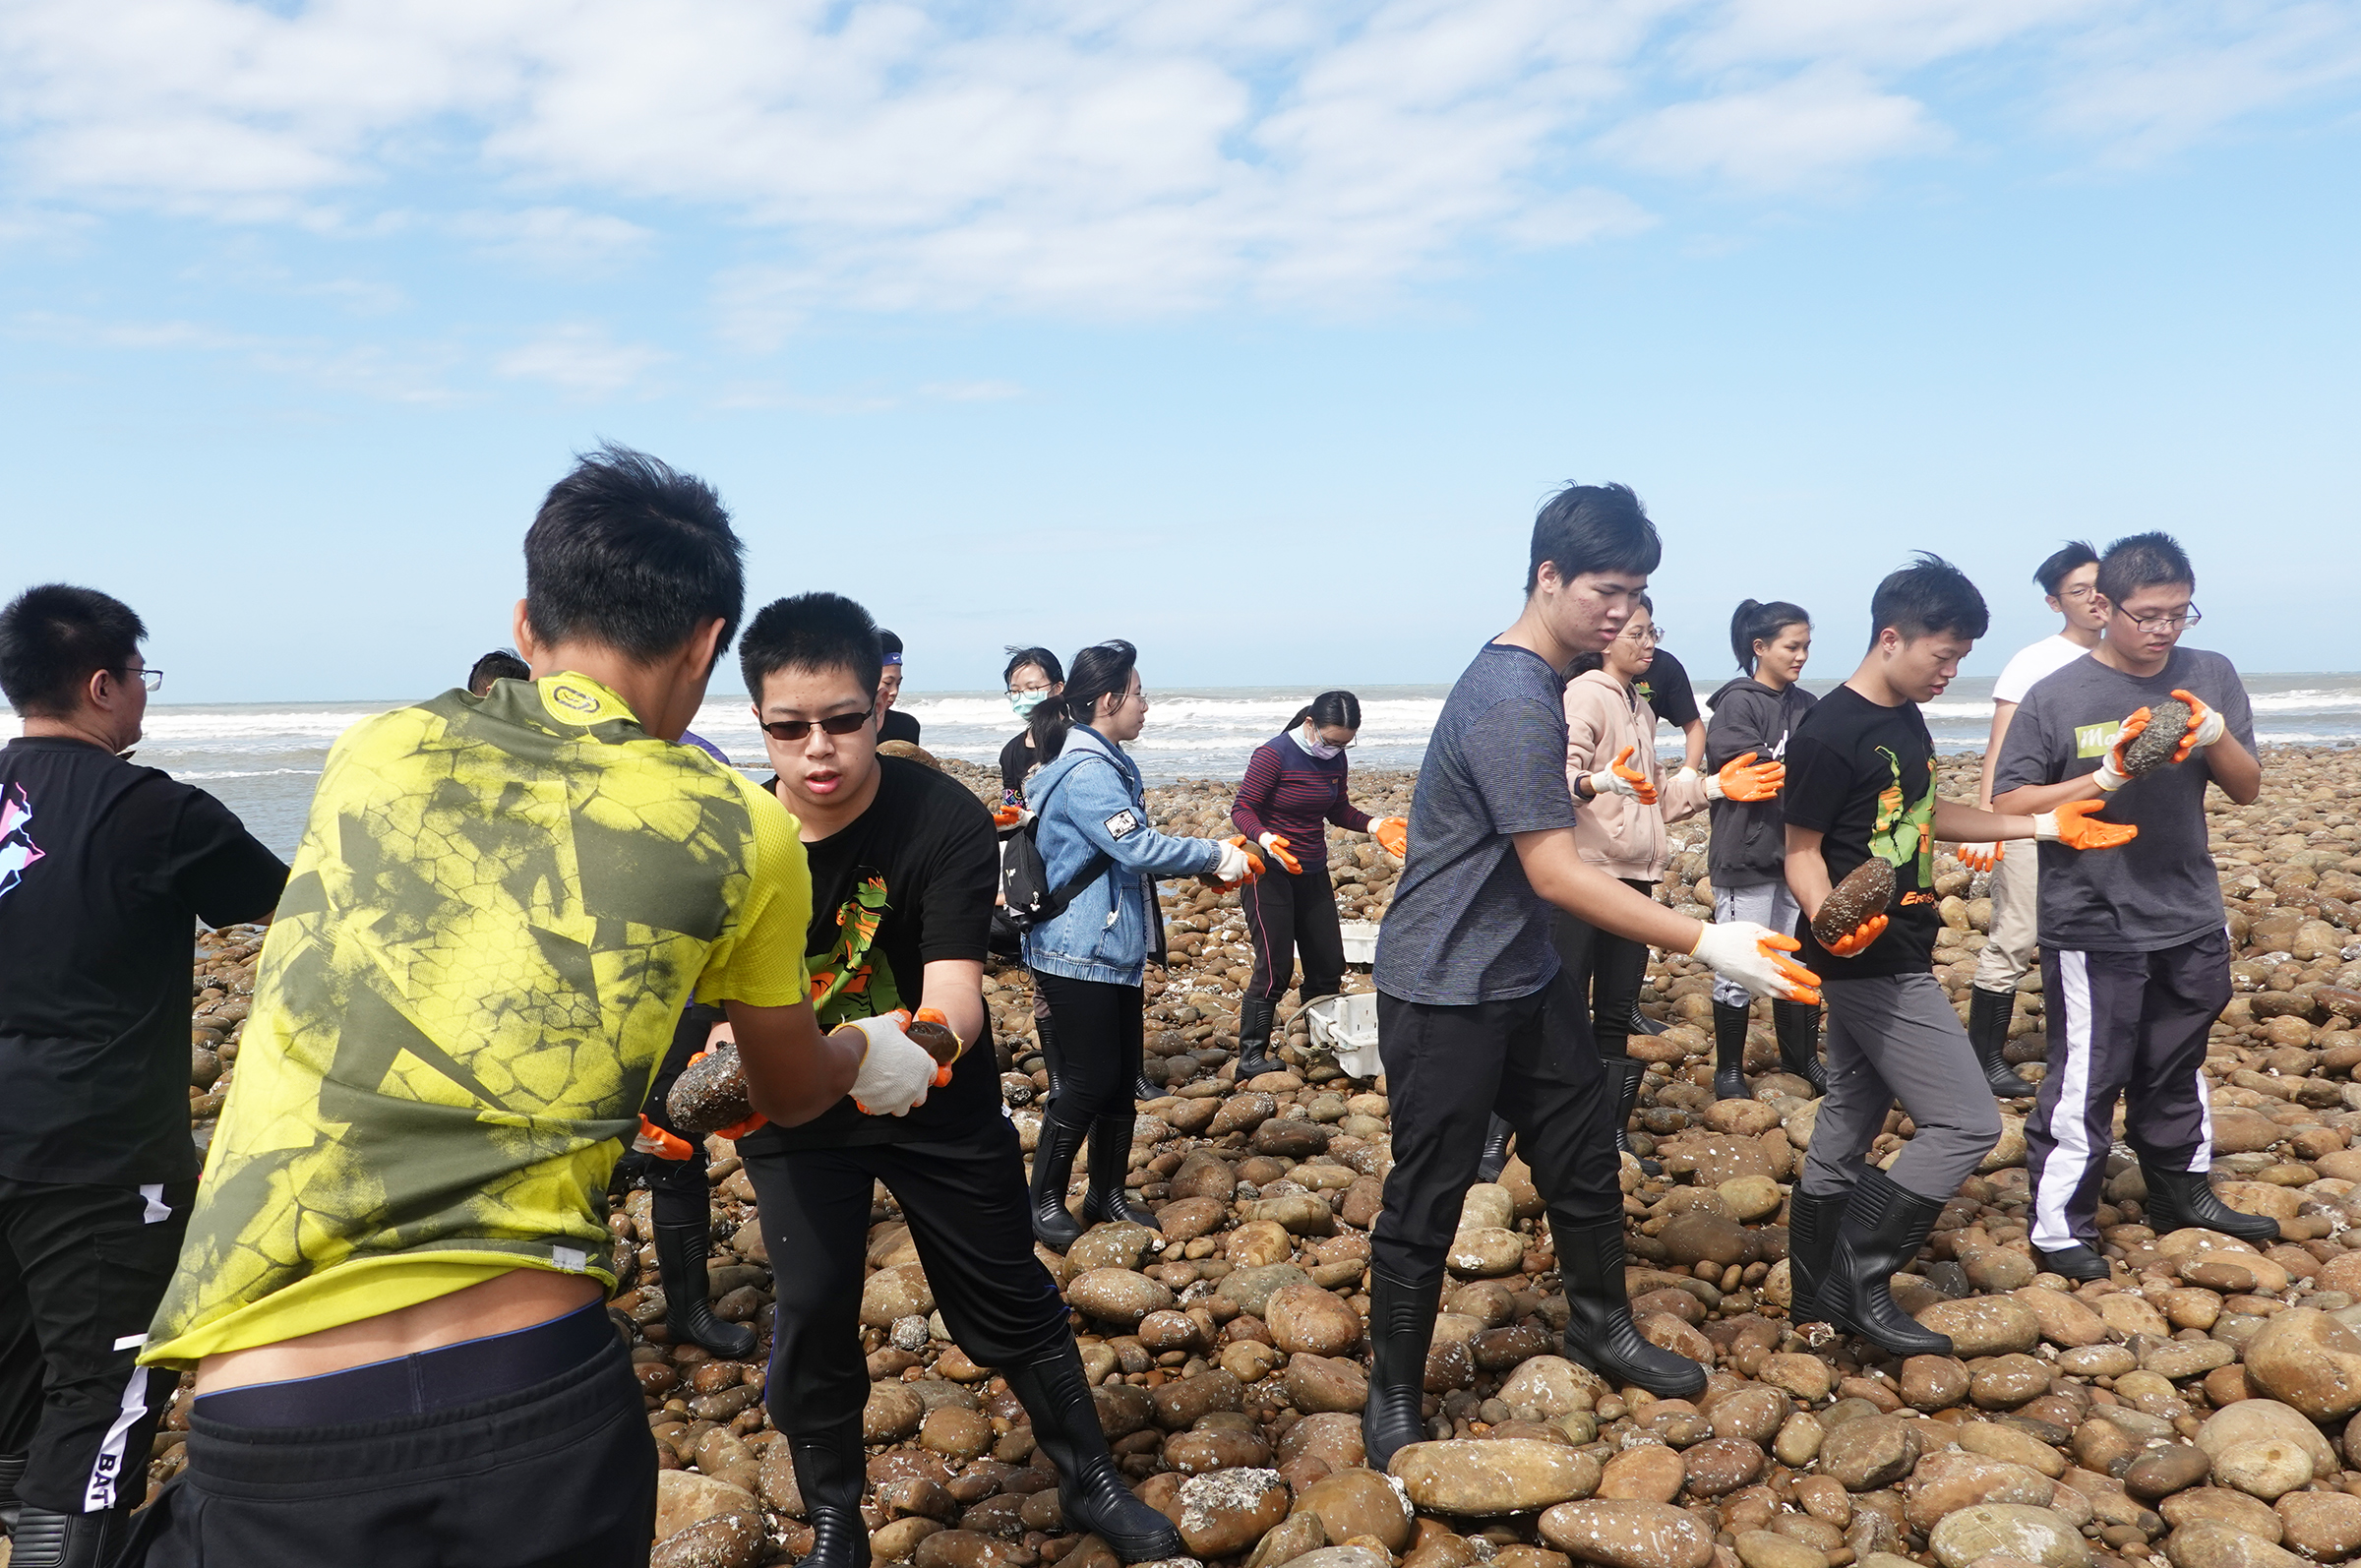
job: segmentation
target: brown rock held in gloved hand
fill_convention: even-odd
[[[1896,880],[1892,867],[1880,857],[1872,856],[1838,883],[1826,899],[1810,927],[1814,937],[1825,946],[1839,942],[1872,918],[1885,912],[1894,897]]]
[[[2189,704],[2176,697],[2151,705],[2149,722],[2142,732],[2123,748],[2124,769],[2131,778],[2138,778],[2169,763],[2184,738],[2194,712]]]
[[[717,1043],[680,1074],[665,1102],[678,1133],[697,1138],[743,1121],[755,1114],[735,1043]]]

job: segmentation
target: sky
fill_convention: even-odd
[[[974,5],[759,0],[338,0],[335,4],[0,0],[0,590],[60,578],[107,588],[144,614],[168,702],[395,697],[442,689],[508,634],[525,524],[574,453],[610,439],[710,479],[737,514],[756,600],[820,586],[856,594],[907,640],[913,691],[997,687],[1002,644],[1132,638],[1152,686],[1445,683],[1516,613],[1533,510],[1565,481],[1631,483],[1665,538],[1657,616],[1693,672],[1718,669],[1737,599],[1787,597],[1815,614],[1824,675],[1851,662],[1877,577],[1926,548],[1969,570],[1995,612],[1969,675],[2052,628],[2029,573],[2061,539],[2169,528],[2196,558],[2204,644],[2256,671],[2353,670],[2351,592],[2361,569],[2361,8],[2345,0],[1470,0],[1458,4],[1077,0]]]

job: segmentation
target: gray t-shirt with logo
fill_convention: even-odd
[[[2050,843],[2039,846],[2039,943],[2055,950],[2142,951],[2184,943],[2223,926],[2224,911],[2215,868],[2209,847],[2203,797],[2211,777],[2203,751],[2130,782],[2109,798],[2100,819],[2139,826],[2139,837],[2120,849],[2081,852]],[[2060,782],[2097,770],[2122,720],[2139,708],[2169,700],[2174,688],[2186,689],[2224,715],[2227,734],[2251,751],[2254,746],[2251,701],[2227,657],[2208,651],[2175,647],[2160,675],[2146,680],[2127,675],[2086,654],[2034,683],[2011,722],[1994,776],[1994,795],[2025,786]]]
[[[1422,767],[1409,825],[1409,858],[1382,927],[1373,974],[1378,990],[1401,999],[1435,1005],[1464,1005],[1528,996],[1551,983],[1561,965],[1550,939],[1551,907],[1534,891],[1516,855],[1513,834],[1573,826],[1577,814],[1566,774],[1567,738],[1562,678],[1538,653],[1493,642],[1483,648],[1455,686],[1438,716]]]

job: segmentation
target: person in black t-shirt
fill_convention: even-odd
[[[862,1415],[871,1388],[858,1332],[873,1185],[881,1180],[897,1197],[946,1326],[972,1360],[999,1369],[1026,1408],[1037,1444],[1058,1468],[1065,1529],[1095,1532],[1128,1561],[1179,1555],[1183,1545],[1168,1521],[1130,1493],[1108,1449],[1057,1287],[1035,1256],[1028,1188],[1016,1132],[1002,1111],[981,982],[999,869],[992,814],[960,783],[912,761],[877,755],[878,728],[869,716],[878,680],[876,628],[860,605],[835,594],[812,593],[773,603],[755,617],[741,642],[742,667],[776,773],[771,788],[798,818],[811,869],[814,910],[807,952],[817,1009],[827,1024],[905,1009],[935,1008],[969,1047],[926,1102],[898,1118],[867,1115],[849,1099],[806,1124],[744,1132],[737,1145],[757,1194],[778,1300],[766,1400],[774,1426],[786,1434],[816,1538],[810,1568],[850,1568],[867,1560]]]
[[[147,630],[127,605],[91,589],[55,584],[30,588],[0,613],[0,689],[23,719],[23,735],[0,751],[0,1511],[10,1519],[18,1561],[101,1562],[118,1542],[129,1511],[143,1500],[149,1442],[176,1376],[134,1364],[180,1249],[200,1171],[188,1124],[186,1013],[194,921],[218,926],[269,919],[285,884],[288,869],[211,795],[118,757],[140,738],[148,692],[161,682],[137,648]]]
[[[1706,753],[1706,729],[1693,687],[1683,664],[1666,649],[1656,648],[1653,661],[1634,689],[1641,699],[1647,701],[1659,719],[1669,723],[1682,732],[1684,739],[1683,766],[1692,770],[1700,769]]]
[[[899,741],[915,746],[920,745],[921,725],[913,716],[897,707],[904,675],[904,646],[901,638],[891,631],[880,629],[878,634],[882,658],[880,677],[877,692],[879,739],[886,742]]]
[[[1820,975],[1827,1012],[1828,1087],[1790,1205],[1791,1320],[1823,1319],[1897,1356],[1952,1354],[1952,1340],[1918,1325],[1893,1301],[1887,1280],[1917,1254],[1942,1207],[2001,1135],[1998,1113],[1963,1025],[1930,966],[1938,899],[1933,887],[1933,843],[2036,838],[2082,850],[2128,842],[2134,829],[2086,820],[2096,803],[2042,816],[2005,816],[1936,798],[1933,741],[1918,705],[1940,694],[1989,622],[1984,600],[1963,573],[1934,557],[1924,557],[1882,581],[1873,601],[1874,642],[1851,678],[1808,709],[1788,744],[1784,801],[1786,880],[1797,906],[1798,957]],[[1875,856],[1894,874],[1891,901],[1825,945],[1811,930],[1834,886]],[[1916,1126],[1890,1172],[1864,1162],[1896,1099]]]

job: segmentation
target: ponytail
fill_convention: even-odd
[[[1288,731],[1297,730],[1309,721],[1322,728],[1335,727],[1358,732],[1362,725],[1362,710],[1356,694],[1348,691],[1337,690],[1322,693],[1290,719],[1286,727]]]
[[[1730,630],[1731,647],[1741,674],[1752,676],[1756,665],[1755,642],[1775,640],[1782,630],[1790,625],[1810,625],[1810,616],[1800,606],[1785,601],[1762,602],[1749,598],[1741,603],[1733,614]]]
[[[1053,761],[1060,753],[1066,737],[1074,725],[1092,723],[1100,696],[1120,694],[1126,690],[1136,663],[1135,645],[1119,638],[1084,648],[1073,657],[1062,694],[1043,700],[1028,719],[1028,730],[1041,762]]]

